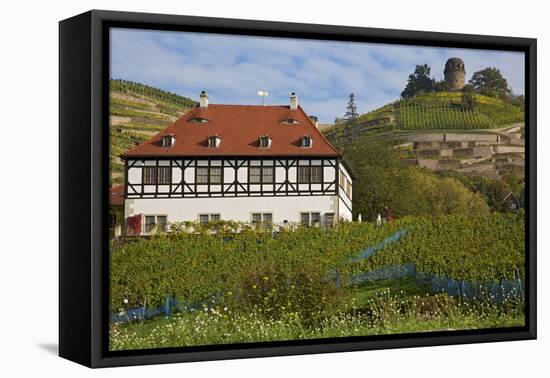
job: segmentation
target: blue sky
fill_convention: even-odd
[[[225,35],[122,29],[111,29],[111,78],[136,81],[196,99],[201,90],[207,90],[211,103],[240,104],[261,104],[261,98],[257,96],[258,89],[270,92],[265,104],[287,104],[290,92],[296,92],[300,103],[308,114],[318,116],[321,122],[333,122],[336,116],[343,116],[350,92],[355,94],[359,112],[363,113],[398,99],[409,75],[414,69],[416,64],[428,64],[432,69],[432,75],[442,80],[445,61],[450,57],[459,56],[465,61],[467,81],[475,71],[491,66],[499,68],[516,94],[524,94],[524,53],[481,50],[394,45],[256,37],[230,36]]]

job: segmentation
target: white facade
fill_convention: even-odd
[[[343,164],[339,164],[339,189],[338,193],[339,201],[339,218],[342,219],[352,221],[352,178],[350,174]]]
[[[221,220],[232,220],[246,222],[252,222],[254,213],[271,214],[272,223],[281,225],[285,223],[294,224],[299,224],[301,220],[301,213],[320,213],[320,224],[325,224],[328,215],[337,213],[338,207],[338,198],[334,196],[319,196],[299,197],[295,196],[290,198],[278,197],[226,197],[213,199],[209,198],[181,199],[166,198],[150,199],[128,199],[125,203],[125,210],[127,214],[137,214],[161,216],[166,216],[169,223],[187,221],[200,221],[200,215],[209,215],[214,214],[219,215]]]
[[[161,217],[168,223],[188,221],[201,221],[214,213],[215,219],[252,222],[255,214],[267,214],[268,219],[275,224],[303,224],[307,218],[310,226],[314,222],[319,225],[328,226],[340,221],[352,220],[351,207],[351,176],[337,158],[225,158],[194,158],[130,159],[126,160],[126,194],[124,212],[126,219],[136,215]]]

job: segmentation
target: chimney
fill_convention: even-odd
[[[202,91],[200,95],[200,99],[199,104],[200,104],[200,108],[207,108],[208,106],[208,96],[205,91]]]
[[[298,99],[295,93],[296,92],[292,92],[290,98],[290,110],[297,110],[298,106]]]
[[[310,119],[314,124],[317,129],[319,125],[318,122],[318,118],[316,116],[312,115],[309,116]]]

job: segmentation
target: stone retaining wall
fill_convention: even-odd
[[[459,133],[447,133],[443,135],[445,136],[445,141],[465,141],[480,142],[478,141],[497,143],[498,141],[498,134],[489,134]]]
[[[409,150],[407,164],[421,167],[432,170],[456,170],[465,174],[478,175],[497,179],[508,170],[524,165],[525,141],[519,133],[515,132],[507,134],[496,131],[483,133],[467,133],[451,132],[447,133],[425,132],[417,132],[403,135],[402,140],[407,142],[406,146]]]
[[[500,145],[494,147],[495,153],[525,153],[525,148],[522,146],[504,146]]]
[[[493,153],[493,148],[490,146],[478,146],[473,148],[473,153],[474,157],[488,157],[492,155]]]

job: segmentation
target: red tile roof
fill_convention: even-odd
[[[339,152],[327,141],[300,106],[297,110],[290,110],[289,106],[224,105],[211,104],[206,108],[196,107],[180,118],[172,125],[150,139],[121,155],[122,158],[135,157],[192,156],[273,156],[296,155],[323,156],[340,156]],[[267,135],[272,139],[271,148],[259,148],[258,140],[261,135]],[[171,135],[176,139],[173,147],[161,147],[161,138],[165,135]],[[218,148],[208,147],[207,138],[212,135],[217,135],[222,139]],[[311,148],[300,148],[300,141],[303,136],[312,137],[313,143]],[[291,125],[283,123],[286,119],[294,119],[300,123]],[[191,122],[197,118],[204,118],[210,122],[205,123]]]
[[[110,188],[110,197],[109,201],[110,205],[115,206],[124,204],[124,192],[125,186],[126,185],[122,184]]]

